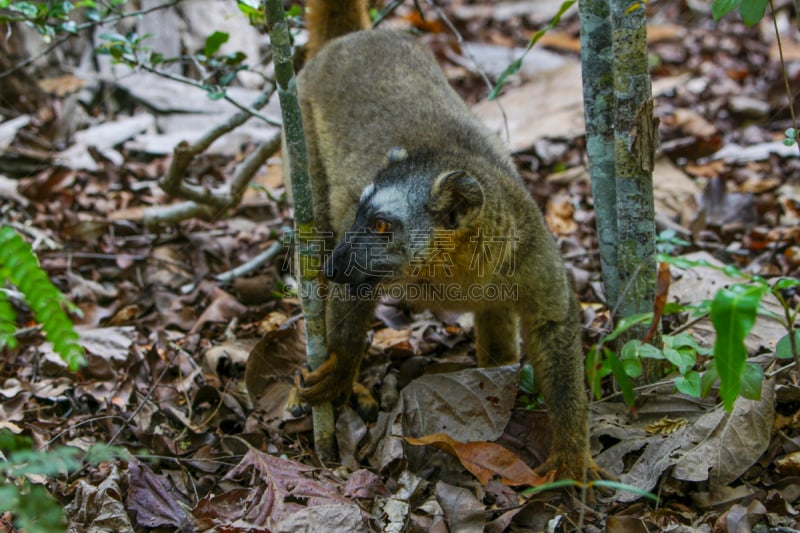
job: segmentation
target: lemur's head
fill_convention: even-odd
[[[334,249],[324,268],[325,276],[334,282],[352,285],[374,285],[378,283],[431,276],[431,261],[443,260],[440,254],[456,245],[458,235],[469,230],[476,221],[484,204],[484,194],[480,183],[465,171],[436,169],[431,165],[435,158],[422,154],[409,154],[402,148],[393,148],[388,153],[386,166],[362,192],[352,227]]]

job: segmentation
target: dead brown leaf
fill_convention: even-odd
[[[505,448],[497,444],[489,442],[472,442],[462,443],[454,440],[446,434],[440,433],[417,438],[403,437],[407,442],[413,445],[430,445],[443,450],[457,457],[462,464],[484,485],[496,476],[505,484],[512,486],[537,486],[553,480],[552,478],[540,476],[535,473],[517,456]]]
[[[135,521],[138,526],[151,528],[166,526],[177,528],[191,527],[193,519],[186,511],[186,502],[179,499],[171,483],[165,477],[155,474],[147,465],[134,458],[129,464],[129,484],[126,501],[126,508],[134,513]]]
[[[232,469],[223,478],[229,480],[238,478],[255,479],[256,483],[241,508],[241,516],[259,526],[267,525],[273,521],[283,520],[307,507],[339,504],[354,505],[341,495],[336,484],[331,482],[323,483],[307,476],[314,468],[298,462],[274,456],[251,448],[237,466]]]

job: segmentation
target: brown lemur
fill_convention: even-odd
[[[414,307],[473,312],[475,317],[477,362],[482,367],[509,364],[519,360],[519,341],[531,362],[550,415],[553,433],[550,456],[537,470],[543,472],[558,468],[562,475],[581,480],[587,467],[593,478],[598,471],[590,455],[578,308],[560,254],[539,210],[518,176],[508,150],[471,112],[447,82],[430,52],[401,32],[370,29],[366,0],[309,0],[307,7],[309,60],[301,72],[297,83],[308,150],[317,229],[327,237],[324,273],[329,282],[326,316],[329,359],[315,371],[304,371],[298,394],[311,405],[350,395],[366,347],[365,340],[380,293],[399,296]]]

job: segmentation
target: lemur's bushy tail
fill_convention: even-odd
[[[311,58],[329,41],[343,35],[370,27],[370,20],[368,11],[367,0],[310,0],[307,5],[306,21],[309,34],[309,41],[307,47],[307,58]]]

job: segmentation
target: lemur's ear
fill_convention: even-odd
[[[453,229],[466,225],[480,213],[484,203],[484,194],[481,184],[473,177],[463,170],[444,172],[435,178],[432,185],[430,195],[430,208],[433,214],[439,219],[439,223],[448,228]]]
[[[408,152],[404,148],[400,147],[391,147],[387,153],[386,158],[386,164],[398,162],[402,161],[408,158]]]

